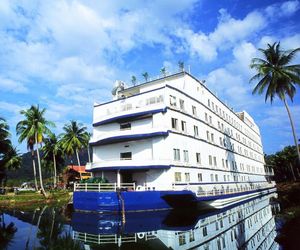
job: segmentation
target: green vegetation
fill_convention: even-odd
[[[278,192],[278,196],[279,202],[281,206],[281,212],[279,216],[278,215],[279,219],[283,221],[283,226],[280,230],[278,237],[277,236],[276,241],[282,245],[284,249],[298,249],[300,242],[299,234],[300,226],[300,182],[287,182],[286,183],[282,183],[277,186]]]
[[[89,135],[87,131],[86,132],[87,128],[80,123],[78,123],[75,121],[71,120],[69,124],[67,124],[63,127],[64,133],[60,135],[60,139],[61,138],[59,143],[63,151],[69,156],[74,154],[75,153],[77,157],[78,164],[80,167],[80,161],[78,153],[78,151],[84,147],[88,147],[89,137]]]
[[[94,178],[90,178],[85,180],[81,180],[80,183],[108,183],[108,180],[106,178],[98,177],[92,177]]]
[[[299,166],[297,160],[297,156],[296,147],[294,146],[287,146],[282,150],[270,155],[266,155],[265,158],[266,165],[272,167],[274,170],[274,177],[276,182],[283,182],[294,181],[300,178]]]
[[[295,57],[296,53],[300,51],[300,48],[295,49],[290,51],[283,51],[280,47],[280,43],[275,43],[272,45],[268,44],[266,49],[259,49],[263,55],[263,59],[259,58],[254,58],[251,63],[250,67],[255,69],[258,73],[252,77],[249,81],[259,81],[253,90],[253,94],[261,94],[266,91],[265,98],[266,102],[269,98],[272,105],[274,97],[277,96],[284,104],[287,111],[288,115],[291,125],[298,158],[298,162],[300,165],[300,154],[298,146],[298,142],[296,134],[293,120],[287,101],[287,96],[293,101],[294,96],[296,92],[296,85],[300,86],[300,64],[290,65],[290,63]]]

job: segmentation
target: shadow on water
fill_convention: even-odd
[[[127,213],[125,224],[119,214],[103,214],[71,212],[67,209],[46,206],[29,212],[13,210],[4,212],[1,216],[1,249],[121,249],[187,249],[191,248],[204,249],[256,249],[260,247],[266,249],[279,247],[275,241],[275,222],[272,212],[272,206],[270,201],[272,194],[241,203],[221,210],[204,210],[191,209],[153,212]]]

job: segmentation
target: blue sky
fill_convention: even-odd
[[[290,126],[284,106],[276,99],[272,106],[264,103],[264,97],[251,95],[253,85],[249,84],[249,79],[255,72],[249,69],[250,59],[260,55],[256,48],[264,48],[266,44],[281,40],[282,48],[289,49],[300,47],[300,4],[299,0],[289,1],[252,0],[248,1],[225,0],[181,1],[166,0],[132,1],[16,1],[0,0],[0,116],[6,119],[11,128],[13,142],[22,152],[26,151],[26,145],[18,145],[15,130],[16,123],[21,119],[20,110],[28,108],[32,104],[37,104],[47,109],[46,118],[56,123],[55,133],[60,133],[64,124],[73,119],[83,123],[91,130],[93,103],[111,100],[110,92],[116,80],[122,80],[129,83],[132,74],[142,81],[141,73],[147,71],[151,77],[156,77],[163,66],[170,72],[177,70],[177,63],[180,59],[190,66],[193,75],[206,81],[207,86],[237,111],[246,110],[253,116],[261,131],[265,153],[276,152],[285,146],[293,143]],[[300,88],[291,106],[298,133],[300,135]],[[300,63],[300,54],[293,62]]]

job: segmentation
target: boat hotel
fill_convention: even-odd
[[[93,162],[86,165],[86,170],[92,172],[94,177],[104,177],[108,183],[95,184],[89,183],[80,183],[75,185],[73,200],[75,210],[99,212],[119,212],[157,210],[191,206],[207,206],[217,208],[221,208],[262,195],[276,191],[275,183],[271,181],[272,170],[265,166],[261,138],[259,129],[252,118],[246,111],[236,112],[225,104],[205,86],[204,81],[199,80],[187,72],[183,71],[178,73],[166,76],[131,87],[126,88],[123,82],[117,80],[117,85],[112,92],[113,100],[106,103],[94,105],[93,122],[93,134],[90,143],[93,149]]]

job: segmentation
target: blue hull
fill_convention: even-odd
[[[175,208],[184,208],[198,205],[196,203],[236,197],[253,193],[262,194],[262,191],[270,191],[267,189],[262,189],[260,190],[256,190],[243,192],[232,194],[225,194],[216,196],[198,197],[192,192],[187,190],[179,191],[138,191],[102,192],[90,192],[76,191],[73,195],[73,201],[74,209],[78,211],[97,212],[105,212],[116,213],[121,212],[124,206],[124,212],[143,211],[150,211],[163,210]]]

